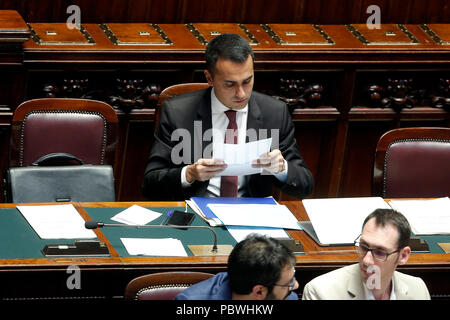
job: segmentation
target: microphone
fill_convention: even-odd
[[[184,226],[178,225],[139,225],[117,224],[106,224],[102,222],[99,222],[91,220],[85,222],[85,229],[95,229],[105,227],[124,227],[147,228],[169,228],[184,229],[188,228],[197,229],[205,229],[209,230],[213,233],[214,237],[214,242],[213,246],[211,250],[212,253],[217,253],[218,249],[217,242],[217,235],[215,231],[211,227],[205,226],[197,226],[187,225],[189,226],[183,225]]]

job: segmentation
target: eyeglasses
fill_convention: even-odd
[[[356,248],[357,253],[362,257],[364,257],[369,251],[371,252],[373,257],[378,260],[384,262],[386,261],[389,256],[390,255],[400,251],[400,249],[390,252],[386,252],[385,250],[381,249],[374,249],[367,246],[363,244],[361,244],[359,239],[361,236],[360,234],[357,239],[353,242]]]
[[[289,291],[292,291],[296,283],[295,272],[294,270],[294,274],[289,283],[290,284],[285,285],[279,284],[274,284],[274,286],[287,287],[288,287]]]

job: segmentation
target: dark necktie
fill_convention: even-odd
[[[237,197],[238,189],[238,176],[222,176],[221,178],[220,197]],[[225,113],[229,120],[229,123],[225,135],[225,143],[232,144],[237,144],[237,129],[236,116],[236,111],[232,110],[225,111]]]

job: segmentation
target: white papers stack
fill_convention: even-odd
[[[341,198],[319,199],[306,199],[302,201],[314,229],[321,244],[327,245],[336,244],[352,244],[361,232],[362,225],[366,217],[376,209],[381,208],[390,209],[389,205],[380,197],[364,197],[362,198]]]
[[[76,209],[70,204],[65,205],[54,205],[32,206],[17,206],[17,208],[35,231],[41,239],[81,239],[96,238],[96,234],[91,230],[86,229],[84,225],[85,222]]]
[[[267,138],[269,139],[258,140],[247,143],[237,144],[213,143],[213,157],[216,159],[222,159],[227,164],[227,168],[215,176],[236,176],[256,174],[262,172],[262,168],[252,168],[252,162],[258,159],[261,155],[270,151],[272,138]]]
[[[137,205],[133,205],[119,213],[110,219],[112,220],[130,225],[144,225],[152,221],[161,216],[161,214],[157,212],[141,207]]]
[[[269,237],[274,238],[284,238],[289,239],[290,237],[288,233],[284,229],[278,228],[265,228],[259,227],[237,226],[227,226],[226,228],[235,240],[239,242],[243,240],[250,234],[255,233]]]
[[[181,241],[177,239],[170,238],[158,239],[132,238],[120,238],[127,251],[131,255],[137,255],[160,256],[188,256]]]
[[[245,204],[241,205],[231,204],[209,204],[208,206],[222,223],[227,226],[233,225],[236,226],[249,226],[266,227],[292,229],[301,230],[294,215],[292,213],[286,206],[282,205],[256,204]]]
[[[446,198],[442,198],[430,200],[391,200],[389,203],[392,208],[402,213],[408,220],[413,232],[417,235],[444,234],[450,234],[450,200],[447,196]]]
[[[210,218],[206,217],[202,210],[199,207],[193,200],[185,200],[186,204],[200,217],[204,220],[211,226],[215,227],[216,226],[221,226],[223,225],[221,221],[219,219],[215,218]]]

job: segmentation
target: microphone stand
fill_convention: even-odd
[[[89,229],[93,229],[105,227],[123,227],[146,228],[169,228],[184,229],[188,228],[197,229],[205,229],[209,230],[213,233],[214,237],[214,243],[211,252],[215,253],[218,251],[217,242],[217,235],[215,231],[211,228],[207,226],[190,226],[168,225],[140,225],[118,224],[108,224],[100,222],[97,222],[96,225],[92,225],[96,222],[90,221],[86,221],[85,226],[85,227]]]

